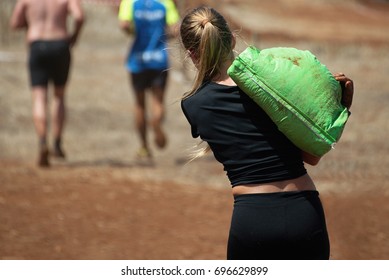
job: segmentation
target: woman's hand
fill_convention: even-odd
[[[315,156],[303,151],[302,152],[302,157],[304,162],[310,165],[314,166],[318,164],[321,158],[322,157]]]
[[[352,104],[353,99],[354,87],[353,81],[342,73],[336,73],[338,74],[334,74],[335,79],[339,82],[342,88],[342,96],[341,103],[349,110]]]

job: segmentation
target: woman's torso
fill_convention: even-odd
[[[236,86],[228,86],[211,82],[205,84],[192,96],[183,100],[182,105],[183,110],[191,126],[193,137],[200,137],[209,144],[217,160],[222,163],[233,188],[233,194],[254,193],[305,190],[314,190],[315,186],[307,173],[303,163],[301,151],[286,138],[277,128],[264,111]]]

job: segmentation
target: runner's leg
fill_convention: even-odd
[[[46,86],[33,86],[32,89],[33,109],[32,107],[33,113],[33,119],[36,132],[39,139],[39,152],[38,165],[44,167],[49,165],[48,155],[47,140],[47,100],[48,102],[47,92],[48,90]]]
[[[167,140],[164,132],[162,128],[165,113],[164,104],[164,96],[165,92],[163,87],[158,86],[154,86],[152,89],[153,94],[152,95],[152,111],[153,115],[152,122],[152,126],[154,130],[155,138],[155,142],[158,148],[164,148],[166,145]]]
[[[135,122],[136,128],[138,132],[138,136],[140,140],[141,144],[141,149],[148,153],[150,152],[149,150],[147,138],[147,122],[146,109],[145,90],[136,90],[135,95],[136,99],[134,111],[135,113]]]
[[[65,86],[55,86],[54,92],[54,96],[52,112],[53,133],[54,135],[54,156],[62,158],[66,157],[62,149],[61,144],[66,115],[65,100]]]

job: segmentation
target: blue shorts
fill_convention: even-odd
[[[30,82],[31,86],[47,86],[51,80],[56,86],[62,86],[66,84],[68,78],[71,59],[69,44],[67,40],[55,40],[51,41],[39,40],[31,43],[30,45],[29,62]]]

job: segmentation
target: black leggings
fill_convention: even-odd
[[[329,254],[330,248],[324,213],[318,191],[297,191],[295,192],[288,192],[257,194],[251,194],[236,196],[235,199],[227,250],[227,259],[233,259],[237,260],[246,259],[290,260],[295,259],[301,260],[318,259],[329,259]]]

